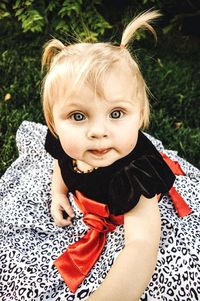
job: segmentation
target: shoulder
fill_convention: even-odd
[[[155,146],[146,135],[146,134],[139,130],[137,143],[133,151],[135,159],[136,158],[140,158],[142,156],[147,155],[151,155],[160,156],[159,152]]]

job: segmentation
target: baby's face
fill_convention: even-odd
[[[59,137],[62,146],[65,152],[71,157],[77,161],[79,167],[84,171],[96,167],[104,167],[110,165],[116,161],[129,154],[134,148],[136,144],[138,136],[138,131],[142,122],[141,105],[139,100],[135,99],[134,82],[133,77],[130,72],[115,68],[105,77],[104,92],[104,97],[98,96],[89,86],[85,85],[75,94],[66,100],[63,99],[54,104],[53,113],[56,133]]]

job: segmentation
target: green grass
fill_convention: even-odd
[[[200,54],[198,45],[192,41],[185,41],[185,38],[177,35],[169,40],[162,38],[157,46],[156,50],[151,49],[152,56],[147,50],[139,51],[138,55],[141,63],[143,72],[149,88],[153,95],[151,98],[152,114],[151,123],[148,132],[161,140],[166,148],[178,151],[179,155],[198,167],[200,167],[200,158],[199,154],[200,136],[199,124],[200,110],[200,94],[199,89],[200,67]]]

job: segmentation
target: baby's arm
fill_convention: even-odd
[[[71,224],[71,220],[74,216],[73,210],[72,209],[67,198],[67,193],[68,189],[64,182],[63,181],[57,159],[54,163],[54,168],[52,178],[52,185],[51,190],[52,194],[51,213],[54,219],[54,222],[59,226],[63,227],[68,225]],[[63,214],[66,212],[68,214],[67,218],[64,218]]]
[[[160,230],[161,226],[160,221],[160,215],[158,205],[157,196],[151,199],[147,199],[142,196],[137,206],[126,214],[124,223],[125,231],[125,247],[119,255],[112,267],[103,283],[100,286],[88,299],[90,301],[114,300],[117,301],[138,301],[148,284],[154,271],[157,259],[157,255],[160,238]]]

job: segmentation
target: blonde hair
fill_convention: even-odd
[[[150,23],[150,22],[161,15],[158,11],[148,11],[139,15],[129,23],[123,32],[120,46],[115,46],[110,43],[78,43],[67,45],[65,45],[57,39],[50,40],[45,46],[42,58],[42,66],[46,68],[47,73],[43,81],[42,90],[43,109],[45,118],[48,126],[54,135],[56,135],[54,128],[53,112],[53,106],[56,100],[62,97],[68,98],[74,91],[80,88],[86,82],[92,86],[95,90],[102,94],[103,88],[100,79],[117,63],[123,63],[123,68],[129,67],[136,80],[136,97],[143,102],[143,122],[141,128],[143,129],[149,125],[149,112],[150,114],[149,102],[147,94],[147,87],[137,63],[131,55],[127,47],[132,40],[134,40],[137,30],[141,28],[145,28],[152,32],[155,37],[156,35],[154,30]]]

